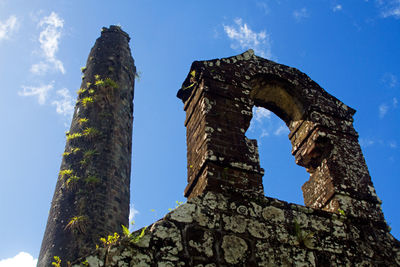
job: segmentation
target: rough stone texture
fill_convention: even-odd
[[[231,266],[400,266],[400,242],[393,238],[385,221],[358,142],[358,136],[352,125],[352,117],[355,111],[327,93],[307,76],[297,70],[256,56],[250,50],[238,56],[208,61],[194,62],[188,76],[178,94],[185,104],[188,154],[188,185],[185,190],[188,202],[180,206],[144,230],[123,238],[99,248],[74,262],[71,266],[173,266],[220,267]],[[262,177],[264,172],[259,163],[257,142],[246,138],[245,133],[249,126],[254,105],[268,108],[284,120],[290,130],[289,138],[293,146],[292,152],[298,164],[304,166],[310,174],[310,180],[302,187],[306,206],[296,205],[263,196]]]
[[[400,244],[389,232],[385,224],[364,218],[346,216],[293,204],[243,191],[226,191],[223,193],[206,192],[191,199],[168,214],[162,219],[149,226],[145,231],[145,235],[135,243],[132,237],[126,237],[111,246],[99,248],[89,256],[82,258],[73,264],[74,267],[81,266],[86,259],[90,266],[204,266],[311,266],[400,266]],[[141,229],[132,235],[139,235]],[[237,226],[232,228],[232,221]],[[211,198],[213,205],[209,205]]]
[[[256,140],[249,140],[245,135],[251,120],[253,106],[264,107],[277,114],[286,124],[290,131],[289,138],[293,147],[292,152],[298,164],[305,167],[310,174],[310,179],[302,187],[306,206],[334,212],[342,211],[346,214],[378,221],[384,220],[380,205],[381,203],[375,192],[358,140],[358,135],[353,127],[354,110],[329,94],[305,74],[296,69],[276,63],[254,55],[253,51],[249,50],[242,54],[228,58],[194,62],[187,77],[178,93],[178,97],[184,102],[184,108],[186,112],[188,176],[188,184],[185,190],[185,195],[189,199],[209,190],[221,192],[227,188],[246,189],[263,195],[262,177],[265,171],[260,167]]]
[[[133,109],[133,93],[135,68],[128,43],[130,37],[117,26],[111,26],[103,29],[101,35],[97,40],[88,57],[86,68],[82,69],[83,75],[81,88],[78,92],[78,97],[62,161],[60,174],[58,178],[39,257],[38,266],[50,267],[54,256],[59,256],[62,260],[64,265],[67,261],[71,261],[93,250],[100,237],[116,232],[121,232],[121,225],[128,225],[130,193],[129,191],[130,179]]]

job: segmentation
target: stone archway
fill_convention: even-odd
[[[228,58],[205,61],[195,61],[177,96],[183,100],[186,113],[185,125],[187,130],[188,185],[185,190],[185,196],[191,198],[207,191],[244,190],[259,194],[263,194],[262,177],[264,172],[259,163],[257,141],[246,138],[245,133],[252,117],[252,109],[254,105],[266,108],[272,111],[284,121],[290,130],[289,138],[292,145],[292,153],[296,159],[296,163],[306,168],[311,177],[302,187],[305,205],[310,207],[335,212],[343,212],[354,216],[370,218],[376,220],[383,220],[380,201],[376,195],[358,141],[358,135],[354,129],[352,117],[355,111],[328,93],[305,74],[296,69],[276,63],[254,55],[253,51],[249,50],[242,54]]]

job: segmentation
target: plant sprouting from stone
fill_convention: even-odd
[[[82,105],[86,108],[88,104],[93,103],[94,101],[93,97],[84,97],[86,98],[82,98],[81,101]]]
[[[88,122],[88,119],[86,118],[80,118],[78,122],[81,126],[82,125]]]
[[[77,90],[77,94],[79,95],[83,94],[86,90],[87,89],[81,88]]]
[[[114,235],[108,235],[107,238],[100,238],[100,240],[102,243],[104,247],[110,247],[112,245],[117,243],[120,237],[121,236],[117,233],[112,234]]]
[[[61,261],[60,257],[56,256],[53,257],[54,261],[52,262],[52,266],[59,267],[61,267]]]
[[[302,230],[300,227],[299,223],[296,221],[294,221],[294,227],[296,236],[299,243],[299,244],[303,244],[306,247],[310,249],[314,248],[313,240],[314,234],[314,233]]]
[[[65,227],[65,230],[72,230],[70,231],[81,233],[85,233],[87,228],[88,220],[87,216],[82,215],[80,216],[75,216],[70,219],[68,223]]]
[[[85,66],[83,67],[81,67],[81,72],[84,73],[86,71],[87,67]]]
[[[81,133],[76,133],[70,134],[69,132],[67,135],[67,140],[70,140],[78,138],[83,136],[83,134]]]
[[[63,169],[65,170],[60,170],[59,175],[61,180],[62,179],[70,177],[73,173],[73,170],[69,169]]]
[[[89,128],[85,128],[83,132],[83,135],[89,138],[93,138],[99,135],[100,133],[100,131],[93,127],[87,127]]]
[[[84,179],[85,183],[91,185],[97,184],[100,180],[97,176],[94,175],[90,175]]]
[[[80,179],[80,177],[73,175],[71,176],[66,180],[66,184],[68,189],[72,189],[76,188],[77,184],[77,183]]]

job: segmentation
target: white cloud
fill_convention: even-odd
[[[36,267],[37,263],[37,259],[35,259],[28,253],[25,252],[21,252],[12,258],[1,260],[0,261],[0,267]]]
[[[131,222],[133,219],[134,221],[135,216],[140,213],[139,212],[139,211],[135,209],[134,204],[130,204],[129,220]]]
[[[132,231],[133,231],[134,225],[134,219],[137,214],[139,214],[139,211],[134,208],[134,204],[130,204],[129,221],[129,230]]]
[[[380,105],[379,108],[379,117],[382,118],[387,114],[389,108],[388,105],[387,105],[384,103]]]
[[[400,0],[389,0],[387,1],[377,0],[377,2],[381,9],[381,16],[385,18],[392,17],[393,17],[396,19],[400,19]]]
[[[270,13],[270,9],[266,3],[262,2],[257,2],[257,6],[261,8],[264,12],[266,15]]]
[[[301,20],[309,17],[309,13],[307,9],[306,8],[302,8],[298,10],[294,10],[293,12],[293,16],[298,22],[301,21]]]
[[[269,132],[267,130],[263,129],[262,130],[262,134],[261,132],[260,138],[269,136]]]
[[[265,32],[267,31],[254,32],[247,24],[243,22],[241,18],[234,19],[236,25],[230,26],[224,24],[224,31],[233,42],[231,45],[231,49],[254,49],[255,53],[263,57],[271,58],[272,55],[271,50],[271,45],[270,36]]]
[[[63,64],[60,60],[56,58],[56,53],[59,47],[59,40],[61,36],[61,30],[64,26],[64,22],[54,11],[48,16],[42,18],[39,23],[38,26],[42,28],[42,31],[40,32],[39,39],[42,55],[45,60],[31,66],[31,72],[35,74],[43,74],[53,67],[54,68],[64,74],[65,70]]]
[[[74,102],[69,92],[66,88],[62,88],[64,89],[61,89],[56,92],[58,96],[58,100],[54,100],[51,104],[56,106],[56,112],[65,116],[72,116],[74,109]]]
[[[8,39],[11,33],[13,33],[18,27],[18,21],[16,16],[15,15],[11,15],[5,22],[1,22],[0,20],[0,40],[4,39]]]
[[[280,135],[287,134],[289,133],[289,129],[284,125],[281,125],[275,130],[274,135],[278,136]]]
[[[341,11],[342,9],[342,5],[338,4],[335,6],[334,6],[332,10],[335,12],[337,11]]]
[[[257,122],[261,123],[264,118],[270,119],[271,117],[271,111],[268,110],[264,108],[260,107],[253,107],[253,117]]]
[[[18,94],[21,96],[37,96],[38,98],[38,103],[41,105],[45,104],[48,94],[49,91],[53,89],[53,83],[50,83],[50,84],[37,87],[27,86],[22,86],[23,91],[19,91]]]
[[[390,73],[386,73],[384,74],[382,79],[385,84],[389,87],[393,88],[394,86],[395,88],[398,83],[398,81],[396,76]]]
[[[389,147],[393,149],[397,148],[397,143],[394,141],[393,141],[389,143]]]
[[[360,138],[359,140],[360,146],[365,148],[371,146],[375,144],[375,141],[371,139],[367,138]]]
[[[398,102],[397,98],[395,96],[392,101],[393,107],[393,108],[397,108]]]

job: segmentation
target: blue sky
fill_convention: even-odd
[[[80,68],[85,65],[88,54],[103,26],[120,25],[132,38],[130,45],[140,77],[135,89],[131,200],[136,229],[149,224],[176,206],[175,201],[184,201],[183,192],[186,185],[186,130],[183,124],[185,115],[181,101],[175,96],[193,61],[232,56],[251,48],[259,55],[299,69],[307,74],[331,94],[357,110],[354,126],[360,135],[360,141],[378,196],[382,199],[384,213],[395,237],[400,238],[400,216],[398,211],[400,128],[399,100],[400,96],[400,0],[358,0],[350,1],[328,0],[172,1],[149,1],[121,0],[112,2],[63,0],[56,1],[44,0],[31,1],[13,0],[0,0],[0,111],[2,115],[0,137],[1,152],[0,223],[2,241],[0,245],[0,267],[17,266],[33,266],[38,255],[65,143],[65,132],[69,127],[77,90],[81,81]],[[299,204],[303,203],[301,185],[309,178],[304,168],[295,165],[287,135],[288,131],[283,122],[268,110],[256,109],[247,136],[258,140],[262,167],[265,169],[264,184],[266,195]]]

